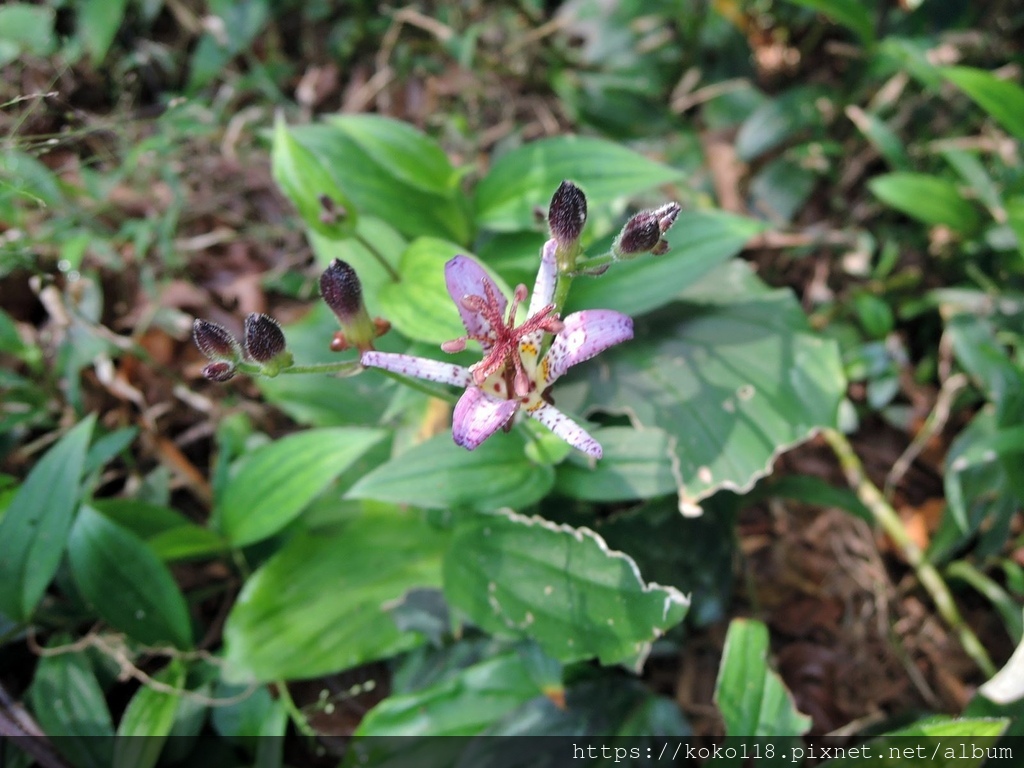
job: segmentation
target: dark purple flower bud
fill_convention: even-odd
[[[629,219],[616,238],[612,247],[613,254],[619,259],[630,259],[640,254],[649,252],[655,255],[662,255],[669,250],[669,243],[661,237],[674,223],[681,209],[680,205],[673,202],[662,206],[657,209],[640,211]]]
[[[551,235],[557,242],[560,250],[574,249],[579,241],[587,216],[587,202],[583,191],[573,183],[567,180],[562,182],[552,197],[548,212],[548,222]]]
[[[217,382],[226,382],[235,376],[235,367],[233,363],[226,361],[217,361],[210,363],[202,369],[202,373],[203,377],[210,381]]]
[[[225,360],[230,361],[237,361],[242,354],[238,343],[229,331],[221,325],[205,320],[196,318],[193,325],[193,338],[195,343],[204,356],[215,361]]]
[[[244,325],[244,348],[249,358],[258,363],[270,363],[286,352],[286,341],[279,324],[274,319],[267,315],[258,313],[251,313],[246,317]]]
[[[361,284],[357,274],[353,268],[345,262],[335,258],[322,274],[319,281],[321,296],[342,323],[349,321],[363,309],[363,304]]]
[[[319,283],[322,297],[337,317],[342,329],[340,336],[336,335],[331,349],[341,350],[352,346],[365,351],[373,348],[373,340],[391,327],[383,321],[374,322],[368,315],[363,301],[361,284],[356,272],[350,265],[336,258],[322,274]]]
[[[666,233],[672,226],[675,222],[678,215],[681,210],[681,206],[675,202],[664,204],[653,212],[658,219],[660,230],[662,234]]]

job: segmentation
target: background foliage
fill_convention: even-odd
[[[801,736],[833,733],[1022,734],[1022,664],[1024,380],[1020,351],[1024,246],[1024,93],[1019,45],[1024,19],[1012,2],[851,3],[844,0],[426,3],[385,12],[378,4],[252,0],[50,0],[0,6],[0,357],[0,677],[3,721],[40,728],[75,766],[231,765],[338,764],[338,736],[550,733],[602,736]],[[442,272],[455,252],[475,255],[505,288],[533,280],[547,229],[536,217],[562,179],[574,179],[590,202],[583,246],[600,255],[632,212],[676,199],[683,207],[664,255],[614,264],[603,276],[576,278],[565,309],[612,308],[634,317],[635,338],[575,370],[555,386],[558,407],[585,422],[606,451],[596,464],[528,421],[468,452],[451,443],[450,404],[370,371],[355,376],[291,375],[209,384],[187,336],[196,315],[238,330],[250,311],[276,315],[298,362],[337,361],[327,347],[338,323],[316,297],[316,277],[336,257],[358,270],[369,312],[393,324],[378,348],[443,359],[437,344],[463,333]],[[30,759],[8,743],[2,757],[19,766]]]

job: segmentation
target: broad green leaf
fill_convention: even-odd
[[[261,377],[255,382],[267,400],[280,408],[299,423],[319,427],[330,427],[354,425],[371,426],[378,423],[394,393],[379,385],[379,378],[363,375],[345,378],[331,375],[284,375],[273,378]],[[334,333],[338,330],[337,320],[324,303],[318,302],[301,321],[285,327],[290,349],[298,362],[325,362],[331,360],[329,346]],[[349,353],[354,361],[356,355]]]
[[[979,217],[975,206],[961,195],[955,184],[943,178],[910,172],[896,172],[874,177],[868,185],[873,194],[883,202],[901,212],[928,225],[945,225],[962,233],[969,234],[978,228]]]
[[[791,696],[778,674],[768,667],[769,637],[767,627],[760,622],[736,618],[730,623],[725,642],[722,661],[716,683],[715,701],[724,719],[726,734],[731,737],[775,737],[804,735],[811,727],[811,718],[797,711]]]
[[[351,138],[382,168],[390,175],[411,186],[426,192],[447,197],[454,197],[459,180],[459,176],[438,144],[419,130],[407,123],[373,114],[340,115],[330,120],[330,124]]]
[[[157,763],[166,740],[172,729],[181,699],[181,690],[185,683],[186,672],[184,663],[178,659],[172,659],[168,665],[153,677],[157,682],[175,689],[176,694],[145,685],[139,688],[128,703],[117,729],[117,739],[114,747],[113,768],[153,768]]]
[[[977,768],[986,763],[987,754],[986,747],[994,747],[996,738],[1006,730],[1009,719],[972,717],[956,718],[935,716],[927,718],[911,725],[867,741],[859,755],[831,760],[823,764],[829,768],[853,768],[864,765],[864,755],[870,755],[872,765],[881,768]]]
[[[825,95],[820,88],[812,86],[799,86],[767,101],[754,111],[744,122],[736,138],[736,151],[742,161],[751,161],[786,141],[798,132],[822,124],[822,118],[816,102]]]
[[[217,507],[217,521],[225,536],[236,546],[243,546],[275,534],[298,516],[307,505],[356,460],[385,437],[385,431],[353,427],[311,430],[289,436],[259,448],[246,458],[241,468],[230,480]]]
[[[989,401],[995,405],[998,423],[1008,426],[1015,426],[1024,421],[1024,373],[1010,358],[1006,351],[996,338],[995,331],[987,321],[973,314],[959,313],[948,319],[945,332],[958,361],[976,381]]]
[[[83,653],[63,653],[42,658],[36,669],[29,695],[33,711],[43,731],[76,768],[111,768],[114,729],[103,691],[98,682],[87,656]],[[58,637],[54,645],[68,642],[68,637]]]
[[[80,495],[80,483],[89,442],[95,422],[95,416],[89,416],[71,430],[37,462],[15,495],[0,523],[0,611],[16,621],[28,619],[60,564]]]
[[[508,653],[479,662],[436,684],[416,692],[391,696],[376,706],[363,718],[355,734],[356,738],[370,736],[467,736],[479,733],[503,715],[541,693],[518,654]]]
[[[942,75],[952,82],[965,93],[1001,125],[1018,139],[1024,141],[1024,88],[1014,82],[1003,80],[984,70],[967,67],[948,67],[941,70]]]
[[[682,172],[656,162],[618,144],[602,139],[577,136],[564,136],[533,141],[499,157],[476,189],[476,224],[497,231],[527,230],[535,228],[534,209],[538,206],[546,212],[552,195],[562,180],[570,179],[576,182],[586,194],[589,207],[594,210],[648,189],[682,179]]]
[[[859,0],[789,0],[794,3],[820,12],[854,32],[865,46],[870,47],[875,43],[874,22],[868,8]]]
[[[315,677],[409,650],[423,640],[419,636],[399,631],[386,606],[416,587],[438,587],[441,582],[441,558],[449,537],[425,523],[421,517],[392,507],[366,507],[362,516],[341,529],[297,534],[247,581],[224,627],[226,657],[234,680],[254,679],[265,681]]]
[[[131,498],[113,498],[92,501],[92,507],[114,522],[144,540],[161,560],[168,561],[214,555],[228,549],[228,543],[215,532],[192,522],[180,512]]]
[[[81,0],[77,5],[77,32],[90,55],[92,66],[97,66],[104,60],[120,26],[125,12],[126,0]]]
[[[791,157],[795,152],[789,152],[769,162],[751,178],[748,186],[751,209],[775,224],[789,224],[802,209],[818,184],[820,174],[800,159]]]
[[[682,212],[666,237],[671,249],[667,254],[659,257],[644,255],[634,260],[613,264],[605,274],[597,278],[580,277],[575,280],[570,294],[566,312],[584,308],[614,309],[635,316],[663,306],[718,265],[737,254],[750,239],[765,227],[761,223],[724,212]]]
[[[441,434],[396,456],[358,481],[347,494],[348,498],[372,499],[410,505],[430,509],[444,509],[454,507],[468,507],[479,510],[491,510],[506,506],[521,508],[536,502],[545,496],[552,487],[555,473],[550,466],[533,464],[525,454],[525,442],[520,432],[514,429],[510,434],[498,433],[472,452],[455,445],[450,434]]]
[[[24,54],[40,57],[45,57],[52,53],[56,46],[56,39],[53,29],[55,14],[53,8],[26,3],[12,2],[0,8],[0,67],[4,66]]]
[[[632,415],[636,423],[669,433],[678,467],[680,509],[688,509],[720,488],[748,490],[758,478],[768,473],[777,454],[811,436],[819,427],[835,425],[845,384],[836,344],[811,333],[798,303],[787,290],[767,290],[743,263],[735,262],[719,268],[681,294],[685,302],[638,320],[635,339],[606,352],[587,371],[591,406]]]
[[[596,464],[577,452],[570,454],[569,460],[559,465],[556,470],[555,490],[561,494],[582,500],[608,502],[655,497],[672,493],[677,487],[672,471],[671,441],[668,435],[660,429],[634,429],[626,427],[609,427],[594,431],[593,436],[602,446],[604,455]]]
[[[68,545],[68,553],[73,578],[81,593],[105,621],[139,642],[149,645],[171,644],[184,650],[192,646],[191,626],[186,603],[170,572],[144,541],[91,508],[83,505],[72,529]]]
[[[381,287],[379,297],[382,312],[397,330],[410,339],[436,344],[462,336],[466,333],[458,311],[446,288],[444,268],[446,263],[464,249],[450,242],[433,238],[418,238],[411,243],[401,256],[398,269],[401,278],[400,282],[389,282]],[[504,294],[508,296],[512,293],[500,277],[487,270]]]
[[[116,430],[96,439],[91,446],[87,454],[83,471],[86,475],[101,468],[130,445],[138,433],[138,429],[135,426]]]
[[[690,600],[675,588],[645,583],[634,561],[623,553],[610,551],[602,538],[589,529],[554,524],[538,517],[528,518],[508,511],[495,514],[474,516],[457,526],[444,566],[445,595],[451,605],[463,611],[478,626],[500,637],[531,638],[553,657],[565,663],[597,657],[603,664],[642,663],[653,640],[684,619]]]
[[[345,130],[344,121],[340,125],[331,123],[296,127],[291,133],[297,141],[314,153],[334,177],[340,187],[359,209],[360,213],[379,217],[407,237],[434,236],[465,244],[470,239],[471,225],[467,213],[467,205],[457,186],[442,194],[423,189],[422,166],[417,170],[408,171],[398,168],[394,160],[388,157],[382,144],[366,144],[365,124],[351,135]],[[407,180],[410,174],[417,180],[415,185]],[[437,163],[427,160],[425,166],[432,167]]]
[[[278,186],[296,207],[307,227],[324,237],[342,240],[353,233],[360,212],[324,166],[322,161],[295,139],[292,132],[285,123],[282,115],[278,114],[275,123],[271,159],[273,177]]]

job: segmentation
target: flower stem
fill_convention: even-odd
[[[860,500],[871,512],[877,522],[900,549],[907,562],[913,567],[920,582],[931,597],[940,614],[950,628],[956,633],[963,648],[988,679],[996,673],[995,666],[977,636],[965,622],[946,583],[934,565],[926,559],[923,552],[912,539],[904,527],[897,513],[876,485],[867,477],[862,463],[846,437],[836,430],[824,429],[822,434],[836,455],[850,485]]]
[[[611,264],[618,259],[610,250],[608,253],[598,256],[581,260],[576,263],[574,270],[574,274],[584,274],[589,270]]]
[[[401,282],[401,276],[376,247],[362,235],[357,232],[354,238],[364,247],[365,247],[387,272],[393,282]]]
[[[279,371],[277,375],[292,374],[331,373],[338,373],[344,376],[350,376],[358,373],[363,369],[359,361],[347,361],[343,362],[310,364],[306,365],[294,365]],[[256,364],[241,362],[237,367],[239,372],[252,376],[258,376],[262,374],[262,368]]]

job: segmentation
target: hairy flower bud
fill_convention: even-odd
[[[587,217],[587,203],[585,195],[581,189],[570,181],[566,180],[561,182],[551,199],[548,212],[548,221],[551,234],[558,242],[560,247],[565,247],[575,243],[579,240]]]
[[[205,357],[211,360],[218,361],[224,360],[235,362],[241,357],[241,351],[238,343],[229,331],[221,325],[205,320],[197,318],[193,324],[193,338],[196,345]]]
[[[216,361],[210,363],[202,369],[202,373],[203,377],[210,381],[217,382],[226,382],[235,376],[235,366],[232,362],[226,361]]]
[[[619,259],[630,259],[640,254],[649,252],[655,255],[661,255],[669,251],[669,243],[661,237],[674,223],[681,209],[678,203],[673,202],[662,206],[657,209],[640,211],[629,219],[616,238],[612,247],[613,254]]]
[[[277,363],[284,363],[283,357],[288,354],[284,335],[277,321],[267,315],[258,313],[251,313],[246,317],[244,325],[244,348],[249,358],[260,364]]]
[[[348,263],[335,258],[322,274],[319,281],[321,296],[337,317],[342,330],[332,343],[332,349],[340,350],[352,346],[365,351],[373,348],[373,340],[391,327],[383,321],[374,322],[369,316],[363,301],[361,284],[356,272]]]

